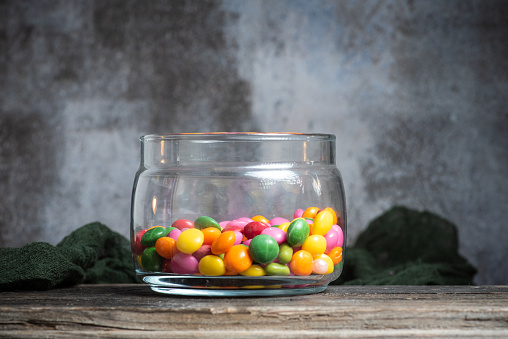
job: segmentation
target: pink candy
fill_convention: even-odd
[[[304,212],[304,210],[302,209],[297,209],[294,214],[293,217],[293,219],[301,218]]]
[[[339,247],[343,247],[343,240],[344,242],[343,236],[343,232],[342,228],[337,225],[333,225],[332,228],[333,229],[337,231],[339,235],[336,246]]]
[[[280,217],[276,217],[270,220],[270,224],[271,226],[280,225],[287,222],[291,222],[290,221],[284,218]]]
[[[190,254],[186,254],[180,252],[175,255],[171,260],[170,266],[173,273],[182,274],[194,274],[199,272],[198,267],[199,263],[196,257]]]
[[[274,238],[279,245],[286,241],[287,234],[281,229],[277,227],[268,227],[261,232],[261,234],[265,234],[270,236]]]
[[[234,231],[235,235],[235,243],[233,244],[237,245],[241,244],[243,239],[243,234],[239,231]]]
[[[229,222],[225,227],[240,227],[242,230],[248,223],[252,222],[252,220],[248,218],[240,218]],[[248,221],[249,219],[250,221]]]
[[[327,246],[326,247],[325,253],[327,253],[337,246],[337,243],[339,239],[339,233],[334,229],[332,229],[324,235],[325,238]]]
[[[178,229],[173,229],[173,230],[169,232],[168,236],[174,239],[175,240],[177,240],[179,235],[183,232],[182,231]]]

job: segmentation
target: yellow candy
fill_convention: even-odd
[[[335,211],[330,207],[328,207],[323,210],[329,210],[332,215],[333,219],[332,224],[333,225],[337,224],[337,215]]]
[[[287,230],[290,224],[290,222],[285,222],[278,226],[278,228],[284,230],[282,231],[287,232]]]
[[[333,217],[332,213],[328,210],[323,210],[318,213],[314,219],[311,229],[311,234],[317,234],[322,235],[324,236],[331,228],[333,224]]]
[[[313,234],[308,237],[305,241],[302,246],[302,250],[304,250],[312,254],[313,255],[318,254],[322,254],[325,252],[327,244],[324,236],[317,234]]]
[[[254,264],[253,264],[246,270],[240,273],[241,275],[246,276],[263,276],[265,275],[265,271],[264,270],[260,265]]]
[[[226,272],[225,266],[223,261],[220,257],[213,255],[207,255],[200,260],[198,267],[200,273],[207,276],[220,276],[225,274]]]
[[[204,241],[204,236],[202,231],[198,229],[192,228],[184,231],[179,235],[176,243],[177,249],[181,252],[188,254],[191,254],[197,250],[201,247]]]
[[[322,259],[326,261],[328,265],[328,271],[324,274],[329,274],[333,272],[334,270],[334,264],[332,260],[328,255],[324,254],[318,254],[313,256],[313,260]]]

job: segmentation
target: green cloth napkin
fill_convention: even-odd
[[[354,246],[347,247],[344,254],[344,269],[342,275],[332,284],[363,285],[465,285],[472,284],[476,269],[458,253],[458,239],[455,225],[439,216],[426,211],[421,212],[400,206],[396,206],[371,221],[366,229],[359,236]]]
[[[132,283],[137,281],[133,266],[130,246],[130,242],[124,237],[98,222],[94,222],[81,227],[66,237],[58,244],[54,246],[44,242],[34,242],[19,248],[0,248],[0,291],[17,290],[45,290],[82,283]]]
[[[365,231],[360,234],[354,246],[346,248],[344,255],[344,269],[341,277],[331,284],[366,285],[452,285],[471,284],[476,271],[458,252],[457,230],[453,224],[442,218],[429,212],[419,212],[403,207],[394,207],[371,222]],[[19,290],[43,290],[83,283],[134,283],[139,281],[136,277],[132,261],[130,242],[124,237],[100,223],[96,222],[81,227],[66,237],[56,246],[41,242],[34,242],[19,248],[0,248],[0,291]]]

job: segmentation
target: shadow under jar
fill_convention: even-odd
[[[131,237],[133,261],[138,277],[150,285],[153,291],[168,294],[198,296],[296,295],[322,292],[330,282],[338,278],[342,272],[346,233],[346,213],[345,196],[341,175],[335,164],[335,136],[326,134],[271,133],[191,133],[141,136],[141,164],[135,178],[132,196],[131,221]]]

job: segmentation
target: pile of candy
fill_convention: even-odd
[[[337,214],[330,206],[322,210],[316,207],[310,207],[305,210],[299,209],[295,212],[292,221],[278,217],[268,220],[260,215],[249,218],[241,218],[231,221],[218,222],[212,218],[205,216],[200,217],[193,221],[178,218],[170,227],[156,226],[140,231],[133,240],[132,249],[141,269],[146,271],[213,276],[232,275],[257,276],[272,275],[277,276],[321,274],[331,274],[342,260],[343,232],[337,221]]]

